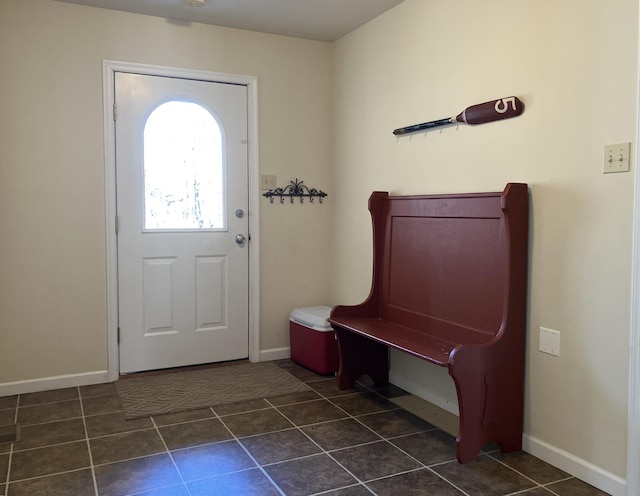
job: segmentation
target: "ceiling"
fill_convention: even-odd
[[[206,0],[205,6],[197,7],[186,6],[184,0],[57,0],[64,2],[162,17],[173,20],[204,23],[314,40],[332,42],[366,23],[386,11],[402,2],[404,0]]]

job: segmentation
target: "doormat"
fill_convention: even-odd
[[[309,391],[309,387],[285,370],[270,362],[263,362],[171,373],[119,380],[115,382],[115,387],[124,411],[125,419],[131,419],[178,412],[294,393]]]

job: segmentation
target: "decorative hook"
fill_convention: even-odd
[[[327,194],[324,192],[315,188],[310,189],[296,178],[295,181],[290,181],[289,185],[283,188],[278,188],[265,192],[263,195],[273,203],[274,197],[278,196],[280,199],[280,203],[283,203],[285,197],[289,197],[292,204],[294,201],[294,197],[298,197],[300,199],[300,203],[303,203],[304,197],[308,197],[310,199],[310,203],[313,203],[315,197],[319,197],[319,202],[322,203]]]

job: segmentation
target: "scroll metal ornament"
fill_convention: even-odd
[[[275,197],[279,197],[282,204],[285,200],[285,197],[289,197],[292,204],[294,202],[294,198],[299,198],[302,204],[305,197],[308,197],[312,204],[316,197],[319,198],[319,202],[322,203],[327,194],[324,192],[315,188],[309,188],[296,178],[295,181],[290,181],[291,184],[283,188],[278,188],[268,191],[263,194],[264,197],[269,198],[270,202],[273,203]]]

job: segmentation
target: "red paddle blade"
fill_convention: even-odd
[[[521,115],[524,110],[524,104],[516,96],[511,96],[471,106],[467,108],[454,119],[458,122],[463,122],[470,125],[475,125],[515,117]]]

